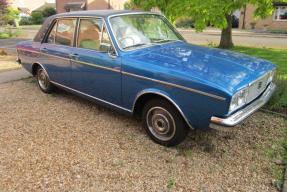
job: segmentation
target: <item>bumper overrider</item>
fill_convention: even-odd
[[[274,83],[270,83],[270,84],[261,96],[248,105],[244,108],[235,113],[228,117],[224,118],[215,117],[213,116],[210,121],[210,128],[215,128],[215,130],[218,126],[223,127],[230,127],[234,126],[238,124],[248,117],[253,113],[259,109],[268,102],[270,98],[274,92],[276,88],[276,86]]]

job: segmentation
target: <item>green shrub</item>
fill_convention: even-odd
[[[0,39],[6,39],[11,37],[8,33],[4,32],[1,32],[0,35]]]
[[[15,9],[11,7],[8,7],[6,10],[6,12],[4,16],[3,15],[3,20],[4,20],[6,24],[14,25],[15,27],[17,19],[19,19],[19,14],[20,14],[19,10]]]
[[[32,25],[33,23],[32,18],[30,17],[25,17],[21,18],[21,19],[19,24],[22,25]]]
[[[21,29],[22,28],[15,28],[7,27],[3,29],[0,33],[0,39],[5,39],[19,36],[22,32]]]
[[[52,7],[47,7],[42,11],[43,17],[48,17],[56,14],[56,9]]]
[[[286,74],[277,74],[275,78],[275,84],[277,85],[277,89],[268,103],[266,107],[271,110],[285,114],[287,114],[287,79]]]
[[[175,26],[178,28],[192,28],[194,27],[193,20],[189,17],[180,17],[182,18],[178,18],[175,22]]]
[[[41,24],[42,23],[44,19],[43,20],[43,16],[42,12],[38,11],[33,11],[31,15],[32,19],[32,23],[35,24]]]

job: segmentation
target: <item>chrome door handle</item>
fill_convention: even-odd
[[[72,53],[74,54],[69,54],[69,56],[71,59],[78,60],[79,56],[77,53]]]

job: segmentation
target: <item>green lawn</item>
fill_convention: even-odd
[[[238,52],[244,53],[245,54],[254,56],[268,60],[272,62],[278,66],[277,72],[277,76],[276,81],[277,89],[267,106],[268,109],[276,111],[287,115],[287,50],[280,49],[260,48],[244,47],[240,46],[236,46],[231,50]]]
[[[236,46],[233,50],[234,51],[240,52],[246,54],[266,59],[272,62],[278,66],[278,68],[277,72],[281,74],[287,75],[287,48],[286,50],[282,49],[261,48],[257,48],[247,47]]]

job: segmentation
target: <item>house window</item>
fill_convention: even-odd
[[[274,13],[273,18],[275,21],[287,21],[287,6],[276,6],[275,9]]]

